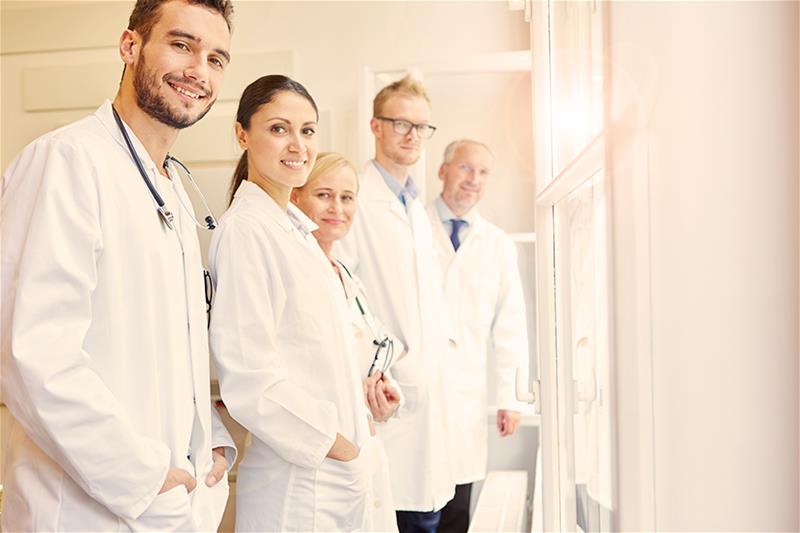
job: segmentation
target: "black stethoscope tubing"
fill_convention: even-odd
[[[136,151],[124,125],[117,111],[112,104],[112,111],[116,122],[121,132],[128,149],[140,175],[157,205],[157,212],[168,228],[174,230],[173,215],[167,208],[163,199],[149,178]],[[163,164],[165,171],[169,162],[172,161],[181,167],[187,174],[200,195],[202,196],[193,179],[187,167],[175,157],[167,154]],[[209,209],[209,213],[204,219],[206,229],[211,230],[215,229],[216,223]],[[207,203],[203,197],[204,206],[208,209]],[[190,214],[194,219],[194,214]]]

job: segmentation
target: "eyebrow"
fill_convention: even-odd
[[[271,117],[266,120],[269,121],[274,120],[278,120],[291,124],[291,120],[281,117]],[[304,123],[303,124],[303,125],[307,125],[311,124],[318,125],[318,121],[308,121]]]
[[[175,29],[168,32],[167,36],[174,37],[178,37],[186,39],[199,44],[202,42],[202,39],[193,34],[187,32],[179,29]],[[220,48],[216,48],[212,51],[225,58],[226,62],[230,62],[230,54],[225,50]]]

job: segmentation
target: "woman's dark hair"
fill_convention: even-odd
[[[261,106],[274,100],[277,94],[285,91],[292,92],[306,99],[312,106],[319,119],[319,113],[316,104],[306,88],[300,83],[282,75],[268,75],[257,79],[246,87],[240,99],[237,111],[236,120],[244,130],[249,130],[251,118]],[[230,191],[229,204],[233,198],[242,181],[247,180],[248,167],[246,149],[241,156],[233,175]]]

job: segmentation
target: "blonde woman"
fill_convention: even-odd
[[[399,388],[387,372],[390,365],[404,355],[404,346],[396,337],[387,333],[379,320],[370,312],[362,285],[332,253],[333,244],[347,234],[357,210],[357,195],[358,183],[355,167],[346,159],[337,153],[320,153],[305,185],[292,190],[291,199],[318,227],[313,233],[341,283],[349,305],[348,319],[352,322],[358,363],[364,383],[364,399],[375,422],[379,424],[386,422],[397,410],[401,402]],[[370,446],[365,449],[365,460],[372,468],[370,499],[371,516],[367,516],[367,529],[379,531],[397,531],[397,524],[391,490],[387,458],[379,435],[373,434]]]

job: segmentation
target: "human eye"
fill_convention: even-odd
[[[209,63],[210,63],[216,68],[222,70],[225,66],[225,62],[220,58],[215,56],[211,56],[209,59]]]
[[[317,194],[317,196],[318,198],[323,199],[327,199],[331,196],[330,195],[327,191],[322,191]]]
[[[306,127],[302,129],[303,134],[310,137],[316,134],[316,129],[313,127],[308,126],[310,127]]]
[[[284,125],[280,124],[274,124],[270,127],[270,131],[277,134],[282,134],[286,132],[287,131]]]
[[[350,194],[346,194],[342,195],[342,200],[346,202],[350,202],[354,201],[354,196]]]
[[[186,52],[190,51],[190,48],[188,44],[182,41],[176,41],[172,43],[174,48],[175,48],[182,51],[186,51]]]

